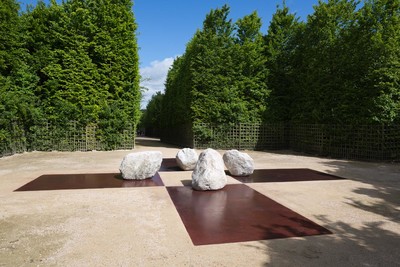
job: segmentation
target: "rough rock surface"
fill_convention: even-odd
[[[123,178],[124,179],[142,180],[154,176],[161,166],[162,160],[162,153],[158,151],[146,151],[144,152],[138,152],[129,154],[124,157],[119,168]]]
[[[225,165],[229,171],[231,175],[238,176],[247,176],[252,174],[254,170],[254,162],[252,158],[246,153],[240,152],[236,150],[230,150],[226,152],[225,152],[223,156],[223,158]]]
[[[198,160],[198,155],[194,149],[188,148],[183,148],[177,153],[176,157],[176,161],[178,165],[181,169],[186,171],[194,169]]]
[[[198,190],[217,190],[223,188],[227,182],[227,178],[225,174],[224,167],[224,163],[222,157],[218,152],[210,148],[203,151],[200,155],[197,163],[192,174],[192,185],[193,189]]]

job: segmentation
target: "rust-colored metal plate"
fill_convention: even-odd
[[[175,158],[164,158],[163,160],[159,171],[163,172],[176,171],[183,171],[177,164]]]
[[[194,245],[201,245],[251,241],[281,238],[327,234],[331,234],[330,231],[269,198],[247,186],[242,184],[226,185],[223,189],[216,191],[196,191],[189,187],[167,187],[168,192],[191,238]]]
[[[253,174],[246,176],[241,177],[239,176],[231,176],[236,179],[244,183],[249,183],[272,182],[289,182],[302,181],[325,180],[330,180],[345,179],[340,177],[325,173],[309,169],[303,168],[297,169],[260,169],[254,170]],[[229,172],[226,173],[230,176]]]
[[[74,189],[104,188],[131,187],[165,186],[164,185],[158,173],[151,178],[140,180],[124,180],[119,173],[100,173],[96,174],[59,174],[43,175],[15,190],[16,191],[26,191],[49,190]]]

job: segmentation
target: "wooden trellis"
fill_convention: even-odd
[[[230,125],[222,125],[200,124],[196,125],[200,132],[203,131],[207,133],[205,137],[197,132],[194,132],[194,146],[197,148],[202,148],[211,147],[219,149],[237,149],[241,150],[245,149],[249,150],[266,149],[284,149],[286,145],[285,142],[285,128],[284,124],[272,124],[250,123],[240,123],[242,124]]]
[[[16,126],[11,139],[12,140],[7,142],[5,141],[0,142],[0,157],[6,156],[27,151],[81,151],[104,150],[130,149],[134,148],[135,138],[136,134],[133,126],[131,126],[115,134],[113,140],[104,140],[98,135],[99,129],[96,124],[89,124],[85,126],[80,125],[73,120],[62,127],[56,127],[47,122],[44,122],[31,128],[31,132],[26,133]]]
[[[247,123],[232,125],[222,125],[200,124],[194,125],[197,130],[193,132],[194,147],[201,149],[209,147],[220,149],[246,149],[251,150],[274,149],[287,149],[319,155],[340,158],[370,160],[400,160],[400,125],[338,125],[316,124],[287,124],[279,123],[275,124]]]
[[[400,160],[400,125],[338,125],[316,124],[290,124],[278,123],[274,124],[246,123],[231,125],[214,125],[201,123],[193,125],[179,125],[163,130],[162,140],[184,147],[193,147],[201,149],[211,147],[217,149],[261,150],[268,149],[289,149],[324,156],[339,158],[370,160]],[[13,131],[10,141],[0,141],[0,157],[27,151],[82,151],[120,149],[133,149],[135,140],[135,132],[132,126],[117,133],[112,141],[101,139],[98,134],[100,130],[96,124],[91,124],[84,126],[80,125],[76,122],[71,122],[62,127],[55,127],[44,121],[41,125],[35,125],[28,134],[17,124],[10,126]]]

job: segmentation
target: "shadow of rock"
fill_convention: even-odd
[[[190,179],[191,180],[187,179],[184,179],[186,180],[181,180],[181,182],[183,186],[187,186],[191,187],[192,185],[192,180]]]

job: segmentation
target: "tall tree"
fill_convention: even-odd
[[[234,23],[229,18],[229,7],[225,5],[221,9],[211,10],[205,18],[202,29],[197,31],[187,46],[184,55],[176,59],[167,76],[165,96],[163,100],[163,122],[167,124],[186,124],[202,122],[217,124],[261,121],[263,113],[266,107],[266,99],[269,93],[266,83],[267,71],[265,67],[264,44],[262,34],[260,33],[261,21],[256,12],[246,16]]]
[[[198,31],[195,38],[194,51],[195,55],[191,60],[193,82],[192,93],[192,104],[193,120],[196,122],[208,122],[215,123],[238,122],[242,121],[243,112],[245,108],[238,99],[238,88],[233,87],[234,72],[232,68],[234,63],[231,53],[234,42],[233,34],[234,28],[232,21],[228,19],[229,11],[229,7],[225,5],[221,9],[211,10],[204,20],[202,31]]]
[[[98,1],[92,0],[88,1],[94,16],[94,23],[96,26],[96,32],[93,39],[93,47],[90,48],[90,55],[93,63],[97,65],[99,69],[100,79],[100,87],[106,88],[108,95],[108,105],[121,111],[127,119],[133,123],[137,123],[140,116],[140,100],[138,54],[138,49],[136,35],[135,33],[137,28],[132,10],[132,4],[131,0],[110,0]]]
[[[358,13],[358,23],[351,29],[352,41],[349,62],[355,62],[353,70],[353,77],[357,90],[357,97],[361,100],[358,104],[359,110],[363,110],[362,119],[364,122],[371,123],[377,122],[382,123],[390,123],[395,121],[400,122],[400,0],[367,0]]]
[[[13,134],[18,134],[24,130],[27,130],[34,122],[38,115],[37,102],[33,93],[33,89],[36,83],[36,79],[26,61],[29,56],[28,51],[24,49],[24,37],[18,13],[19,11],[19,6],[15,0],[5,0],[0,2],[0,141],[5,140],[10,141]]]
[[[346,121],[346,113],[347,103],[344,99],[351,86],[345,83],[346,77],[349,73],[346,70],[346,55],[348,54],[344,40],[355,20],[355,11],[357,7],[357,2],[352,0],[330,0],[326,2],[319,1],[319,5],[314,7],[314,13],[308,17],[307,23],[302,34],[295,57],[295,60],[300,63],[295,68],[296,83],[295,85],[297,98],[292,107],[293,120],[298,121],[312,123],[342,123]]]
[[[399,49],[400,45],[399,0],[382,0],[366,1],[363,6],[358,9],[359,1],[331,0],[326,2],[320,1],[313,14],[309,16],[297,55],[301,62],[301,68],[296,68],[296,74],[298,78],[297,89],[300,93],[294,107],[295,120],[319,123],[344,123],[348,124],[373,123],[386,123],[394,121],[399,115]]]
[[[188,44],[184,55],[176,58],[168,72],[165,84],[165,94],[163,98],[162,105],[161,124],[162,128],[175,127],[179,125],[186,125],[191,123],[192,113],[190,109],[191,101],[191,93],[192,83],[190,66],[191,50],[193,40]]]
[[[235,23],[228,19],[229,7],[225,5],[221,9],[212,10],[206,17],[202,30],[197,32],[193,46],[193,51],[195,55],[191,60],[191,67],[193,80],[192,95],[192,103],[193,121],[198,122],[221,123],[235,123],[257,121],[261,121],[261,115],[264,111],[268,92],[266,84],[266,77],[265,58],[262,53],[264,46],[260,31],[261,21],[256,12],[242,18]]]
[[[264,54],[265,46],[263,41],[263,37],[260,31],[262,25],[261,20],[257,13],[253,12],[252,14],[243,17],[236,22],[236,36],[235,40],[236,44],[232,48],[233,50],[232,55],[235,64],[231,67],[236,71],[233,82],[232,87],[237,88],[239,100],[243,104],[242,117],[242,122],[254,122],[261,121],[266,108],[267,100],[269,93],[269,89],[267,86],[268,69],[266,67],[266,57]]]
[[[69,0],[60,5],[54,0],[47,6],[41,0],[35,8],[26,14],[29,36],[27,46],[33,56],[32,64],[40,80],[35,92],[41,100],[43,108],[48,118],[57,124],[63,124],[67,121],[76,120],[83,124],[92,123],[97,123],[104,138],[113,136],[130,125],[135,127],[140,117],[140,97],[138,63],[138,50],[136,36],[136,25],[130,0],[107,0],[101,1],[89,0],[85,1],[77,0]]]
[[[20,45],[18,38],[19,33],[18,30],[19,20],[18,15],[19,7],[18,3],[14,0],[5,0],[0,2],[0,42],[0,74],[3,80],[6,77],[10,76],[16,64],[17,59],[15,59],[15,51]]]
[[[93,18],[92,22],[95,26],[93,40],[90,40],[89,55],[92,61],[97,67],[99,78],[97,85],[105,98],[101,98],[99,117],[99,125],[104,133],[112,139],[114,135],[131,125],[135,128],[140,118],[140,100],[141,96],[139,84],[140,77],[139,72],[138,45],[137,47],[136,31],[137,27],[132,10],[132,0],[106,0],[102,1],[88,0],[88,6]]]
[[[156,92],[158,93],[154,94],[149,102],[146,107],[146,109],[142,116],[142,125],[145,127],[146,131],[146,136],[159,136],[161,127],[162,117],[162,105],[164,94],[160,93],[162,92]]]
[[[279,122],[291,120],[291,110],[292,104],[295,100],[295,96],[296,90],[294,90],[295,84],[294,70],[296,67],[294,57],[296,50],[298,46],[299,36],[305,23],[300,23],[294,14],[290,13],[289,8],[284,4],[282,8],[278,7],[276,11],[273,15],[267,33],[264,38],[266,48],[264,53],[267,59],[266,66],[269,72],[267,79],[267,83],[271,93],[268,102],[268,108],[265,114],[266,121],[277,121]]]

